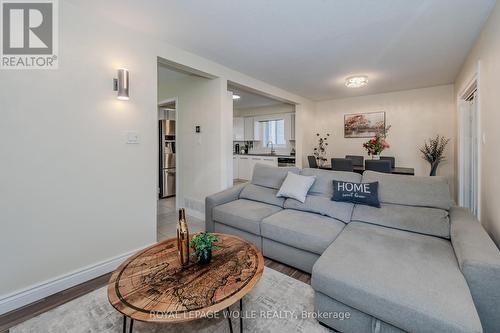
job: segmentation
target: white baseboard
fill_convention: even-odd
[[[24,289],[7,295],[0,296],[0,315],[22,307],[42,299],[46,297],[62,291],[95,278],[113,271],[125,260],[132,255],[144,248],[141,248],[118,256],[110,259],[55,278]]]

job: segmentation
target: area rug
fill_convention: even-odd
[[[289,333],[296,332],[313,333],[332,332],[319,324],[314,317],[313,309],[314,293],[309,285],[266,267],[260,281],[255,287],[244,299],[244,310],[246,315],[243,326],[245,332],[284,332]],[[64,333],[97,332],[101,333],[122,332],[122,325],[123,317],[108,303],[106,288],[102,288],[29,320],[10,329],[10,333]],[[210,333],[229,332],[228,320],[221,316],[220,318],[202,319],[180,324],[165,324],[134,322],[134,333],[164,333],[175,332],[180,333],[197,332]],[[232,321],[235,332],[239,332],[239,319],[235,317]],[[234,305],[230,310],[237,311],[238,307]]]

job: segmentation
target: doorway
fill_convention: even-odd
[[[459,153],[459,167],[460,171],[459,178],[459,205],[463,207],[469,208],[474,215],[479,218],[480,214],[480,134],[479,109],[479,99],[478,82],[475,78],[461,96],[459,102],[459,136],[460,140]]]

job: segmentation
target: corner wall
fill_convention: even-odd
[[[479,100],[480,124],[485,141],[481,143],[480,169],[481,173],[481,221],[496,243],[500,248],[500,197],[497,192],[500,185],[500,178],[498,168],[500,164],[499,146],[500,142],[500,132],[498,128],[500,124],[500,96],[499,92],[500,62],[500,3],[497,2],[476,43],[456,80],[455,87],[456,87],[455,96],[458,100],[459,95],[477,72],[478,63],[480,63],[479,90]]]

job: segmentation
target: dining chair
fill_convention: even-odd
[[[353,161],[349,159],[345,158],[332,158],[331,161],[332,170],[339,171],[347,171],[352,172],[353,170]]]
[[[387,160],[391,162],[391,168],[394,169],[395,167],[395,157],[389,156],[380,156],[380,160]]]
[[[369,170],[378,172],[387,173],[392,173],[391,161],[387,160],[366,160],[365,163],[365,170]]]
[[[311,168],[318,168],[317,161],[315,156],[307,156],[310,169]]]
[[[353,155],[346,155],[345,158],[348,159],[352,160],[353,164],[353,166],[360,166],[362,167],[364,163],[364,158],[363,156]]]

